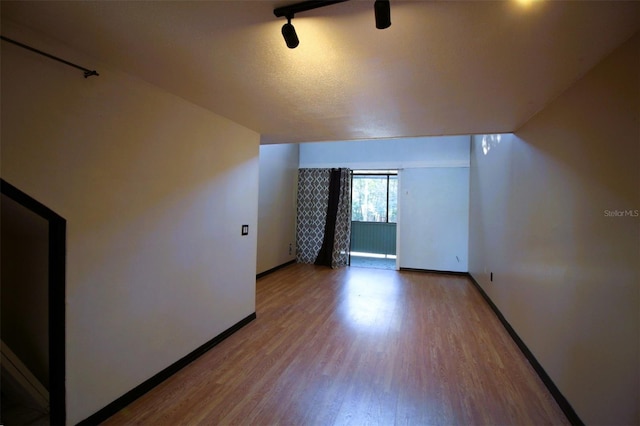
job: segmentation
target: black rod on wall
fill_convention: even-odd
[[[4,36],[0,36],[2,40],[13,44],[23,48],[47,57],[54,60],[58,61],[72,67],[82,70],[84,73],[84,77],[87,78],[91,76],[100,76],[96,70],[91,70],[65,60],[32,47],[11,39]]]

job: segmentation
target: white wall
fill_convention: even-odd
[[[296,204],[297,174],[299,158],[299,146],[295,144],[285,144],[281,145],[260,145],[260,157],[258,223],[257,258],[256,274],[258,274],[284,264],[296,258]]]
[[[441,167],[439,168],[402,169],[400,176],[399,213],[399,267],[404,268],[464,272],[468,271],[469,175],[469,167],[448,168]]]
[[[2,177],[67,219],[66,350],[68,424],[76,424],[255,311],[255,284],[259,135],[234,123],[139,80],[110,69],[90,58],[3,20],[3,34],[98,70],[101,76],[84,79],[81,72],[9,44],[2,45]],[[242,223],[250,225],[251,233],[245,237],[240,236]]]
[[[433,167],[469,167],[469,136],[448,136],[446,137],[431,137],[353,141],[304,143],[300,145],[300,168],[320,168],[343,167],[354,169],[391,169]]]
[[[306,143],[300,145],[300,168],[312,168],[347,167],[353,169],[400,169],[398,207],[399,216],[397,253],[399,267],[406,268],[464,272],[468,271],[468,221],[470,136],[449,136],[445,137],[431,137],[342,142]]]
[[[470,272],[492,299],[586,424],[640,424],[640,349],[640,217],[636,214],[640,208],[640,34],[632,38],[513,135],[485,136],[478,136],[472,142],[470,217]],[[616,210],[624,213],[619,217],[613,215]],[[489,278],[490,271],[494,273],[493,283]]]

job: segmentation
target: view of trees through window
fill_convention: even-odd
[[[377,222],[389,222],[393,223],[397,222],[397,174],[385,174],[375,175],[373,174],[361,175],[354,173],[353,177],[352,194],[352,221]]]

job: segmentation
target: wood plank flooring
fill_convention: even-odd
[[[258,424],[307,425],[447,425],[460,424],[515,425],[568,424],[567,420],[543,384],[467,277],[358,268],[332,269],[310,265],[295,264],[257,280],[257,319],[108,420],[103,424],[196,425]]]

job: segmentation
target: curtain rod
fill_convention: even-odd
[[[47,57],[54,60],[58,61],[67,65],[84,71],[84,77],[87,78],[91,76],[100,76],[96,70],[91,70],[65,60],[32,47],[11,39],[4,36],[0,35],[0,38],[3,40],[16,45],[23,48]]]

